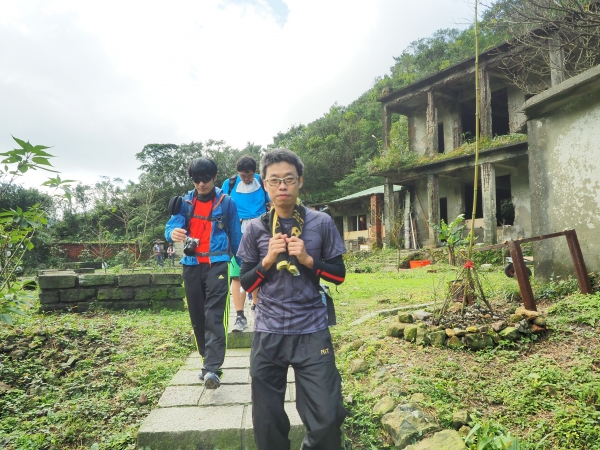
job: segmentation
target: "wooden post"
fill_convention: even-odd
[[[484,224],[484,243],[489,245],[497,242],[496,198],[495,167],[490,163],[485,163],[481,165],[481,175],[482,197]]]
[[[592,294],[592,290],[591,285],[581,250],[575,230],[566,230],[565,234],[575,269],[580,291],[584,294]]]
[[[384,224],[386,232],[385,240],[385,244],[389,247],[391,243],[391,237],[393,228],[394,230],[396,219],[396,205],[393,186],[394,187],[393,183],[389,182],[386,179],[386,183],[384,185],[384,193],[383,197],[385,214],[384,215]],[[382,243],[382,238],[380,235],[378,238],[378,242]],[[370,203],[373,205],[373,202]]]
[[[564,71],[564,51],[562,46],[560,37],[558,33],[554,33],[548,40],[549,48],[549,57],[551,76],[551,86],[554,86],[564,81],[565,76]]]
[[[432,158],[436,156],[438,152],[438,142],[437,111],[434,102],[434,91],[430,89],[427,93],[426,127],[427,134],[426,139],[426,153],[429,158]]]
[[[516,276],[525,308],[532,311],[537,311],[537,309],[530,282],[529,277],[523,257],[523,256],[519,241],[509,241],[508,245],[511,255]]]
[[[382,200],[380,195],[373,194],[370,199],[371,211],[371,233],[369,234],[374,234],[375,238],[374,244],[377,248],[381,248],[382,244],[382,223],[381,219],[382,215]]]
[[[458,100],[455,100],[452,106],[452,126],[453,146],[453,150],[461,146],[463,142],[462,136],[463,132],[462,123],[460,113],[460,109]]]
[[[432,225],[439,225],[440,218],[439,217],[439,179],[438,175],[427,175],[427,192],[428,196],[427,200],[428,204],[428,218],[429,240],[429,245],[436,248],[439,244],[439,238]]]
[[[491,95],[490,83],[488,70],[484,66],[479,71],[480,101],[480,136],[485,137],[492,138],[492,118]]]
[[[388,109],[386,103],[383,106],[383,127],[382,134],[383,144],[382,142],[383,148],[383,155],[387,154],[389,147],[389,135],[391,128],[391,111]]]

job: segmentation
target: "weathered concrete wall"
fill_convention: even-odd
[[[529,173],[528,160],[524,159],[517,162],[515,168],[507,172],[510,176],[512,202],[515,209],[515,217],[513,226],[504,228],[500,241],[506,240],[532,237],[531,207],[530,198]],[[505,171],[498,171],[497,176],[505,175]]]
[[[448,221],[451,222],[460,214],[464,214],[464,187],[462,181],[456,178],[452,178],[440,176],[439,188],[440,198],[447,198],[447,203]]]
[[[525,115],[522,110],[522,106],[525,101],[525,94],[520,90],[513,86],[508,86],[507,90],[509,119],[509,127],[510,133],[522,133],[526,132],[527,117]]]
[[[413,217],[416,221],[417,235],[417,239],[421,247],[428,245],[430,236],[427,221],[429,212],[427,202],[427,178],[424,177],[419,179],[415,180],[415,188],[414,186],[415,197],[413,205]]]
[[[550,233],[572,228],[576,230],[588,271],[600,271],[600,76],[600,71],[596,68],[578,76],[566,81],[531,99],[525,106],[529,118],[528,122],[531,196],[532,230],[534,235]],[[536,264],[536,277],[548,278],[555,275],[575,274],[565,238],[555,238],[538,244],[534,247]]]
[[[447,104],[438,104],[438,123],[443,122],[444,142],[444,147],[445,153],[451,152],[453,149],[453,117],[452,112],[449,108]]]
[[[39,312],[55,311],[76,312],[88,311],[91,307],[98,307],[115,310],[146,309],[161,309],[183,310],[185,293],[182,285],[183,281],[181,273],[173,274],[165,273],[155,274],[145,273],[113,275],[109,274],[79,274],[68,271],[51,271],[46,273],[42,272],[38,277],[40,307]]]
[[[411,116],[411,120],[409,121],[409,125],[412,129],[409,135],[409,142],[410,150],[416,153],[420,156],[422,156],[426,153],[427,147],[427,127],[425,110],[415,112],[415,114]]]

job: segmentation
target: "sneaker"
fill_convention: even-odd
[[[255,311],[256,307],[256,304],[252,304],[251,309],[251,311]]]
[[[204,376],[204,385],[206,389],[210,389],[212,390],[216,389],[220,387],[220,380],[218,375],[212,372],[207,372]]]
[[[233,326],[232,331],[237,332],[241,332],[248,327],[248,323],[246,318],[243,316],[237,316],[235,322]]]
[[[252,303],[253,302],[253,298],[252,293],[247,293],[247,301],[248,303]]]
[[[204,374],[201,370],[198,376],[198,378],[202,381],[204,381]]]

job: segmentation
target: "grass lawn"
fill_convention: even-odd
[[[450,427],[452,413],[460,408],[469,408],[476,421],[499,433],[518,435],[523,449],[600,449],[600,296],[566,295],[573,289],[573,282],[556,282],[536,287],[535,293],[548,299],[539,301],[540,308],[548,312],[549,334],[480,352],[419,347],[396,338],[385,337],[385,330],[395,316],[375,317],[355,325],[354,320],[381,309],[440,301],[448,282],[454,278],[456,270],[442,263],[414,270],[387,271],[381,262],[370,261],[371,273],[353,273],[351,265],[345,284],[330,290],[337,305],[338,325],[332,328],[347,407],[351,411],[345,426],[355,449],[386,449],[394,446],[371,409],[385,395],[391,396],[398,404],[408,402],[415,392],[425,395],[420,407],[437,418],[443,427]],[[0,327],[0,449],[134,449],[137,429],[158,400],[168,382],[193,349],[187,312],[99,312],[77,315],[57,314],[16,317],[15,328]],[[513,303],[515,307],[516,281],[505,277],[499,267],[493,272],[482,274],[485,291],[495,305]],[[349,363],[357,357],[368,361],[369,371],[359,374],[349,374]],[[342,346],[355,342],[353,349],[341,352]],[[145,393],[149,402],[140,405],[140,394]]]

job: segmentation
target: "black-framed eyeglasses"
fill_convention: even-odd
[[[274,177],[270,177],[266,179],[267,184],[271,186],[279,186],[282,182],[286,184],[287,185],[293,185],[296,183],[299,178],[299,176],[289,176],[282,178]]]
[[[192,178],[195,184],[196,183],[197,184],[202,182],[203,183],[208,183],[215,178],[211,175],[194,175]]]

